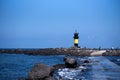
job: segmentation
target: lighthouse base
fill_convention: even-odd
[[[78,48],[78,44],[73,44],[75,45],[73,46]]]

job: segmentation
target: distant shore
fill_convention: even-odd
[[[21,48],[15,49],[0,49],[0,54],[6,53],[13,54],[21,54],[36,55],[65,55],[80,56],[120,56],[120,50],[118,49],[103,49],[105,50],[101,49],[103,50],[99,49],[94,49],[80,48],[73,47],[69,48],[51,48],[37,49],[19,49]],[[101,52],[98,52],[99,51]]]

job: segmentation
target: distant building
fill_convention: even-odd
[[[73,37],[74,39],[74,47],[78,47],[78,45],[79,39],[78,41],[79,37],[78,35],[80,34],[78,33],[77,32],[76,30]]]

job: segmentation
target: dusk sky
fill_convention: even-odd
[[[46,48],[65,47],[69,47],[73,46],[73,33],[74,33],[76,29],[78,33],[79,31],[79,46],[84,47],[94,48],[94,47],[98,48],[100,46],[104,48],[119,47],[120,49],[120,0],[0,0],[0,48]]]

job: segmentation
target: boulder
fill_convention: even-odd
[[[66,66],[63,64],[57,64],[53,66],[54,68],[54,70],[61,69],[59,68],[64,68]]]
[[[65,67],[68,68],[76,68],[77,66],[77,60],[74,58],[69,57],[65,57],[64,59],[65,63]]]
[[[85,60],[84,63],[89,63],[89,60]]]
[[[48,80],[49,77],[51,79],[49,80],[53,80],[53,78],[51,78],[52,72],[53,74],[53,67],[40,63],[36,63],[32,69],[30,71],[26,80]]]
[[[41,79],[44,80],[56,80],[52,77],[49,77],[45,79]]]

